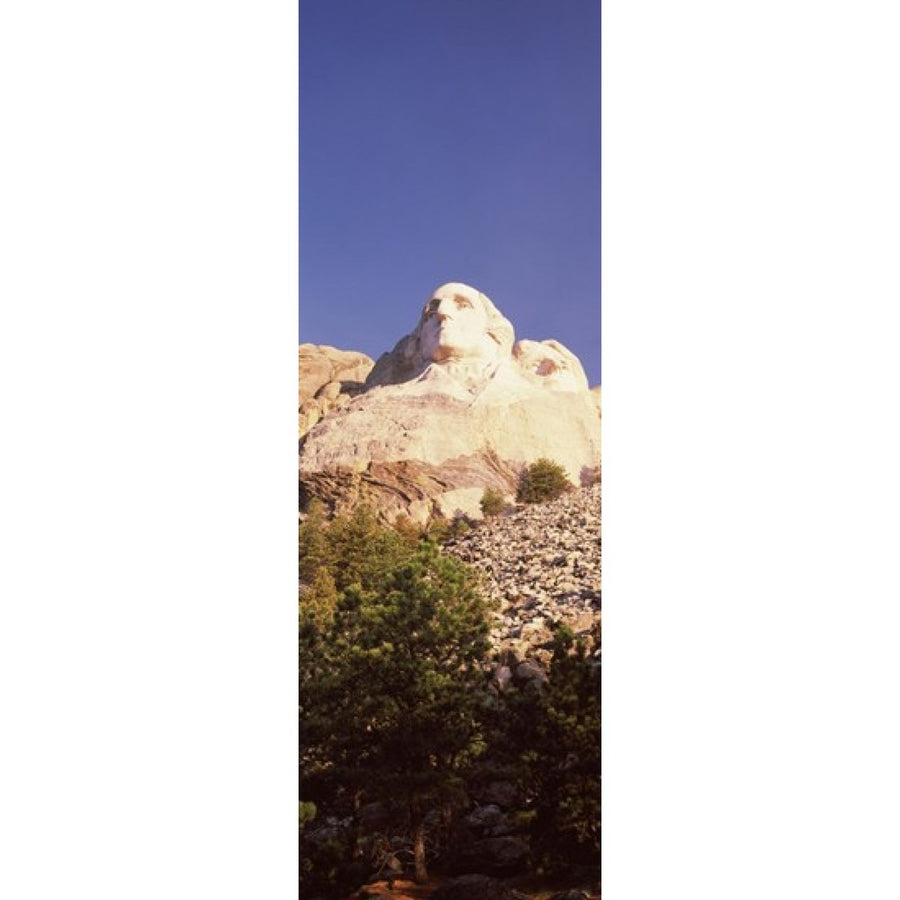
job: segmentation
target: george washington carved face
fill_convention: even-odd
[[[452,393],[460,389],[467,398],[478,388],[482,397],[503,397],[505,402],[533,393],[535,388],[556,392],[579,392],[587,390],[587,380],[579,360],[561,344],[552,340],[540,342],[525,340],[516,343],[513,326],[485,294],[466,284],[451,282],[438,287],[426,301],[415,329],[399,341],[392,351],[380,356],[366,382],[367,388],[418,382],[420,391]]]
[[[418,351],[424,359],[438,363],[452,361],[489,361],[509,353],[512,341],[512,328],[486,297],[475,289],[461,283],[450,283],[438,288],[426,303],[418,327]]]

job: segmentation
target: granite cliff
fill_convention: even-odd
[[[519,474],[531,462],[545,456],[564,466],[573,485],[589,484],[600,461],[600,388],[591,391],[579,360],[558,341],[516,341],[513,326],[484,294],[465,284],[450,283],[436,290],[426,302],[415,329],[373,364],[367,356],[302,344],[299,477],[301,506],[317,496],[333,511],[345,511],[362,502],[373,506],[386,522],[404,515],[423,525],[434,517],[481,516],[479,503],[486,487],[513,498]]]

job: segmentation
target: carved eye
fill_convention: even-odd
[[[455,301],[458,308],[473,308],[471,301],[464,297],[460,296],[456,296]]]
[[[554,361],[547,359],[543,359],[539,364],[536,370],[537,374],[543,376],[547,376],[559,371],[560,367]]]

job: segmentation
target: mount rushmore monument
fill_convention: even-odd
[[[588,483],[600,462],[600,390],[590,389],[579,359],[556,340],[516,340],[513,326],[485,294],[463,283],[448,283],[440,287],[427,299],[415,329],[374,363],[363,354],[307,344],[300,345],[300,447],[299,470],[301,507],[316,496],[337,512],[368,502],[388,521],[405,514],[420,524],[435,516],[481,516],[479,502],[486,487],[513,496],[521,470],[542,456],[563,465],[574,485]]]

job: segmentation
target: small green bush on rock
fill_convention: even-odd
[[[480,503],[481,511],[485,517],[490,517],[498,515],[505,509],[505,500],[502,492],[489,488],[485,490]]]
[[[521,475],[516,498],[518,502],[531,503],[539,503],[556,499],[571,488],[564,468],[558,464],[546,458],[540,458],[526,468]]]

